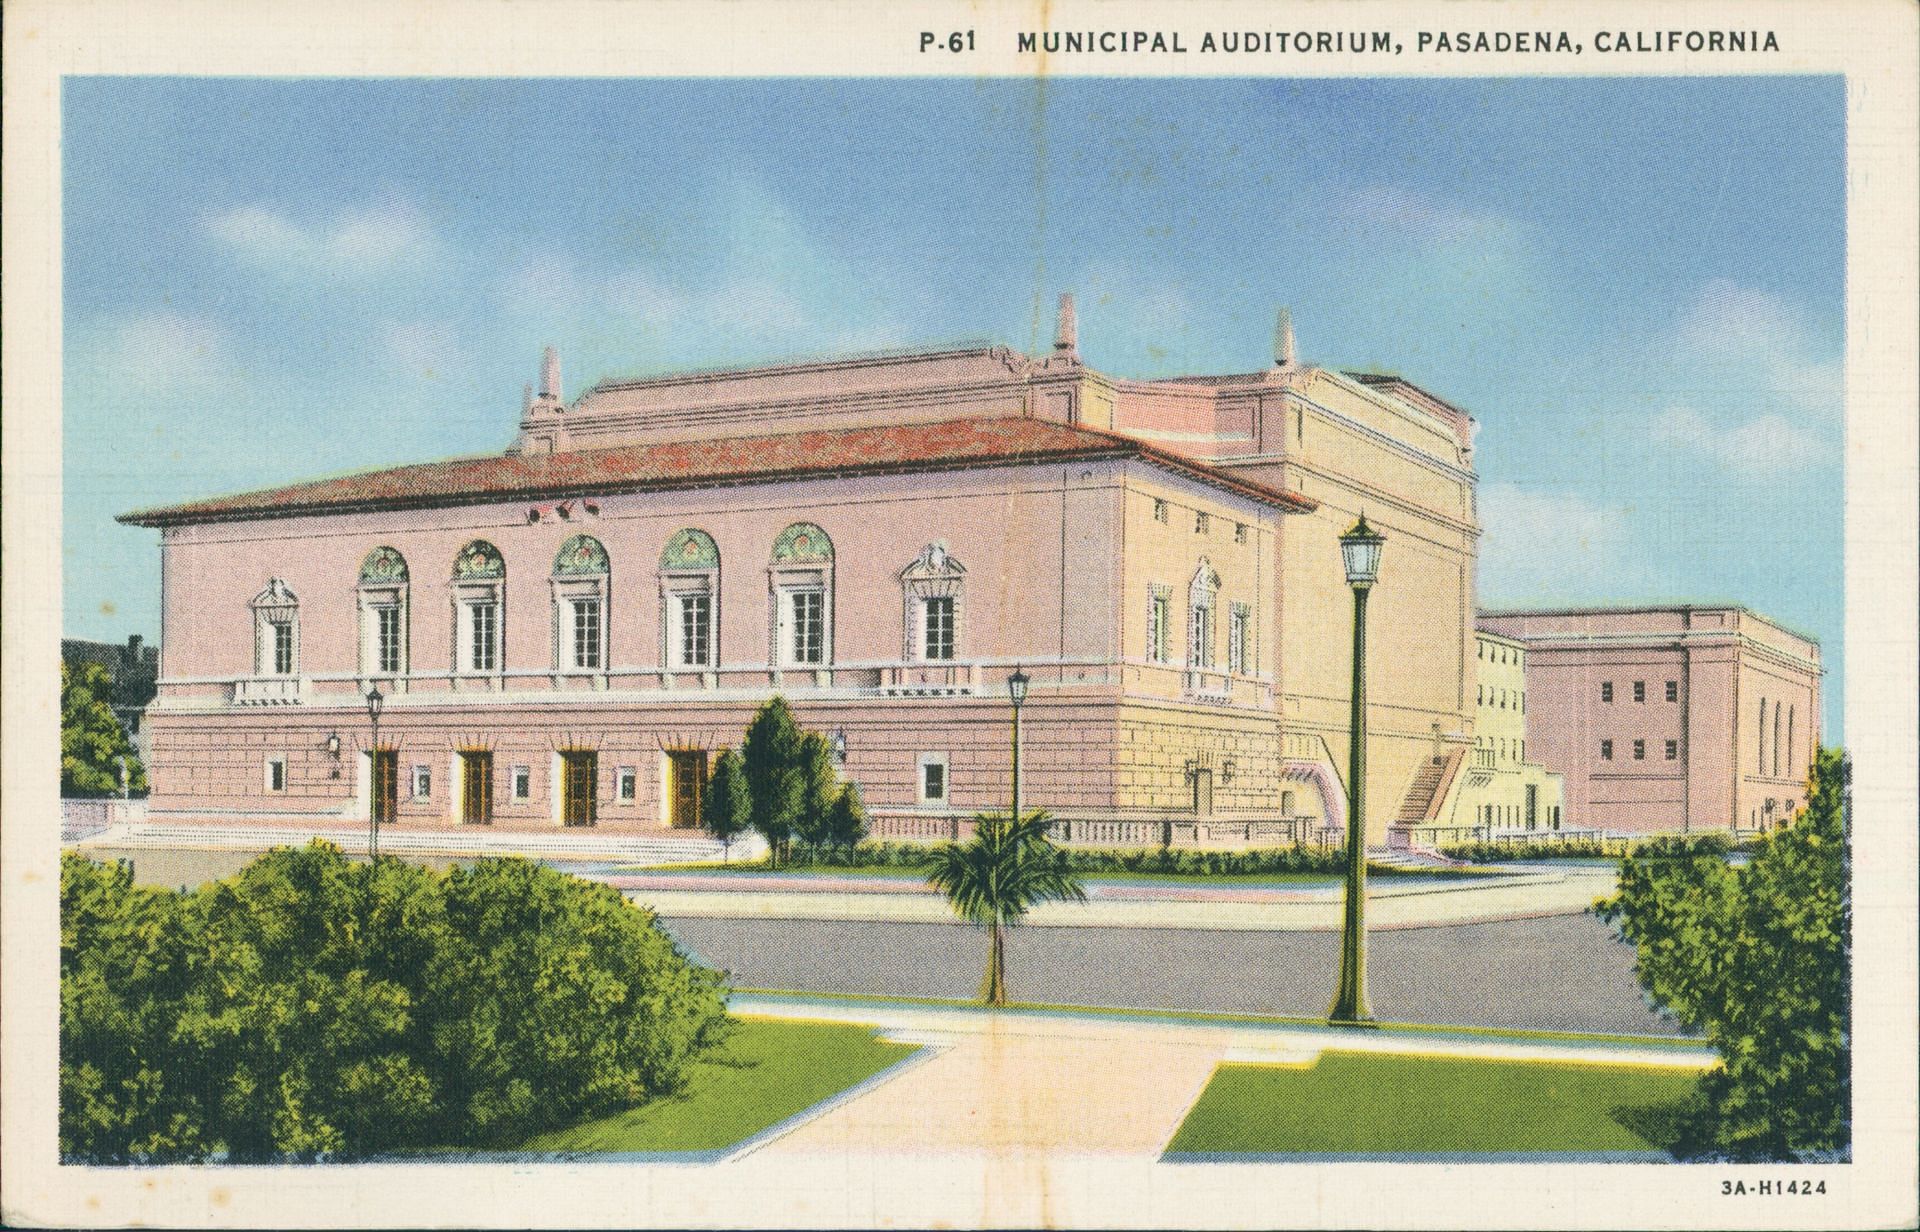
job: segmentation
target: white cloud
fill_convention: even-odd
[[[118,388],[151,396],[185,395],[221,384],[233,370],[229,341],[221,329],[205,319],[171,313],[157,312],[84,324],[76,330],[75,362],[80,365],[79,378],[102,389]]]
[[[430,378],[445,378],[457,374],[464,363],[463,354],[453,331],[445,327],[421,322],[388,325],[384,337],[387,353],[393,361],[412,375]]]
[[[442,245],[425,216],[405,202],[387,202],[341,213],[328,220],[302,224],[262,204],[243,205],[209,217],[204,221],[208,232],[242,259],[262,268],[291,277],[361,278],[424,265],[438,254]]]
[[[1633,592],[1643,574],[1631,551],[1626,507],[1600,504],[1570,492],[1534,490],[1511,484],[1482,484],[1477,510],[1484,530],[1480,547],[1480,592],[1482,603],[1493,605]]]
[[[1816,416],[1837,421],[1843,403],[1841,359],[1818,340],[1805,314],[1776,295],[1721,279],[1703,285],[1673,328],[1674,359],[1681,364],[1691,386],[1739,392],[1748,400],[1769,404],[1772,411]]]
[[[1774,413],[1723,425],[1688,407],[1672,407],[1653,418],[1650,434],[1656,443],[1685,452],[1757,478],[1804,469],[1811,459],[1824,458],[1830,450],[1829,442],[1803,424]]]
[[[1475,212],[1388,185],[1370,185],[1346,194],[1334,203],[1333,211],[1364,230],[1389,229],[1434,244],[1449,244],[1485,237],[1488,233],[1509,229],[1510,221],[1496,214]]]

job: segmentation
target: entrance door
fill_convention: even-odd
[[[371,808],[373,820],[379,824],[389,824],[394,821],[397,804],[397,750],[377,750],[372,752],[370,757],[372,776]]]
[[[595,786],[597,775],[597,754],[590,751],[571,751],[561,753],[562,763],[562,819],[565,826],[588,826],[595,824]]]
[[[672,780],[672,826],[676,828],[699,828],[702,823],[701,813],[702,801],[708,775],[708,753],[703,750],[677,750],[669,752]]]
[[[1210,817],[1213,812],[1213,774],[1211,769],[1198,768],[1193,771],[1193,789],[1194,811],[1197,817]]]
[[[1528,830],[1536,829],[1537,815],[1537,785],[1529,784],[1525,788],[1525,825]]]
[[[490,824],[492,817],[492,780],[493,758],[491,752],[475,751],[461,753],[462,783],[462,822],[468,824]]]

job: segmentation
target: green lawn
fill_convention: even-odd
[[[865,1079],[914,1052],[915,1046],[881,1042],[869,1026],[741,1018],[732,1037],[716,1055],[696,1065],[688,1087],[679,1095],[531,1139],[518,1149],[531,1152],[666,1152],[715,1150],[733,1145]]]
[[[1353,1052],[1327,1052],[1310,1068],[1222,1064],[1168,1146],[1169,1154],[1386,1154],[1647,1151],[1657,1146],[1626,1125],[1658,1124],[1661,1107],[1682,1100],[1693,1088],[1699,1071],[1683,1068],[1429,1057]]]

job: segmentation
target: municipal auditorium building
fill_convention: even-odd
[[[551,351],[511,446],[498,455],[388,469],[131,513],[121,520],[160,530],[164,626],[158,695],[148,715],[153,820],[244,817],[304,826],[381,816],[405,828],[594,826],[633,833],[696,826],[706,770],[768,697],[786,695],[804,725],[829,736],[886,837],[944,837],[958,818],[1007,805],[1010,787],[1008,675],[1023,667],[1033,681],[1023,712],[1023,798],[1070,823],[1072,842],[1257,844],[1318,835],[1343,826],[1352,608],[1336,538],[1363,514],[1387,539],[1369,616],[1369,838],[1384,843],[1389,825],[1457,814],[1438,797],[1466,780],[1479,701],[1473,419],[1404,380],[1297,363],[1284,315],[1270,364],[1240,373],[1135,381],[1092,371],[1079,358],[1072,301],[1064,296],[1053,352],[1036,358],[988,345],[601,383],[567,401]],[[376,685],[386,696],[374,748],[365,696]]]

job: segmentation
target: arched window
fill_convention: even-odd
[[[903,588],[904,618],[904,657],[911,661],[936,662],[957,659],[966,568],[948,553],[945,543],[937,541],[929,544],[899,575]]]
[[[662,631],[661,663],[669,670],[711,670],[719,663],[717,643],[720,557],[714,539],[702,529],[684,528],[669,538],[660,558],[661,627]]]
[[[504,671],[504,591],[506,572],[504,560],[497,547],[484,540],[473,540],[461,548],[455,557],[450,581],[453,625],[453,671],[462,674],[497,674]]]
[[[1796,707],[1790,706],[1788,712],[1786,744],[1789,774],[1800,775],[1803,763],[1799,760],[1795,738],[1795,729]]]
[[[1188,663],[1192,669],[1211,669],[1214,661],[1215,601],[1219,587],[1219,578],[1207,559],[1203,557],[1190,584],[1189,593],[1189,630]]]
[[[834,549],[830,538],[818,525],[803,521],[787,527],[775,540],[769,570],[770,661],[773,666],[820,669],[832,662],[833,586]]]
[[[1767,731],[1768,711],[1766,698],[1760,699],[1758,746],[1758,764],[1755,773],[1763,775],[1767,772]]]
[[[561,671],[599,671],[605,669],[607,640],[609,560],[603,545],[591,535],[579,534],[567,539],[556,554],[551,578],[555,669]]]
[[[404,676],[409,669],[409,570],[400,551],[385,545],[372,549],[361,562],[358,578],[359,661],[361,676]]]
[[[294,676],[299,671],[299,600],[280,578],[276,577],[251,601],[255,635],[255,676]]]
[[[1773,742],[1771,766],[1770,773],[1777,778],[1781,771],[1781,707],[1777,701],[1774,706],[1773,717]]]

